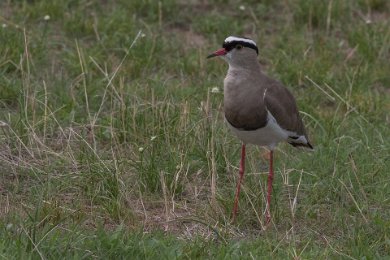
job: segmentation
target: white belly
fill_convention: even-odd
[[[228,122],[227,123],[229,127],[232,131],[243,143],[247,144],[251,144],[268,147],[271,150],[273,150],[279,142],[287,140],[289,135],[289,131],[282,129],[277,123],[274,117],[268,112],[268,121],[265,127],[255,130],[250,131],[240,130],[234,127]]]

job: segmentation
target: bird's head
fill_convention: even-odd
[[[220,56],[230,64],[228,65],[237,66],[245,66],[249,61],[253,60],[257,60],[258,49],[256,43],[252,40],[248,38],[228,36],[223,43],[222,48],[210,54],[207,58],[210,58]]]

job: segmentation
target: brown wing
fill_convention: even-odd
[[[264,97],[265,104],[268,110],[274,117],[279,125],[284,129],[295,133],[300,136],[303,135],[308,140],[305,128],[303,122],[301,118],[294,98],[290,91],[279,82],[270,78],[266,77],[265,81],[266,91]],[[313,148],[308,141],[307,145],[292,142],[289,143],[295,146],[307,146]],[[291,136],[292,140],[297,137]]]

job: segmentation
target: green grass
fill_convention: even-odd
[[[0,256],[7,259],[106,258],[222,259],[285,258],[304,259],[385,259],[390,257],[390,62],[390,5],[386,0],[276,1],[150,1],[19,0],[0,3],[0,237]],[[316,151],[310,154],[282,144],[276,153],[272,224],[267,230],[263,229],[267,162],[261,155],[265,151],[252,146],[248,148],[247,169],[237,222],[232,224],[230,220],[239,161],[240,143],[225,127],[222,114],[223,94],[210,91],[217,86],[221,90],[227,65],[218,60],[206,61],[207,54],[217,49],[228,35],[246,35],[257,41],[260,51],[259,59],[268,74],[282,81],[294,93]]]

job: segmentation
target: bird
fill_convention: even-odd
[[[250,38],[234,36],[229,36],[224,41],[221,48],[207,56],[207,58],[222,57],[228,64],[228,70],[224,82],[224,115],[228,128],[242,141],[241,152],[241,158],[239,168],[239,177],[237,182],[232,215],[233,222],[235,221],[238,209],[239,196],[245,170],[246,145],[249,144],[264,147],[269,150],[269,169],[267,181],[267,191],[265,215],[265,222],[267,226],[271,219],[270,207],[272,190],[272,185],[274,177],[273,161],[275,148],[281,142],[286,142],[295,147],[303,147],[311,150],[315,150],[310,142],[303,122],[300,116],[294,96],[281,82],[268,76],[262,71],[260,63],[257,58],[259,50],[255,42]]]

